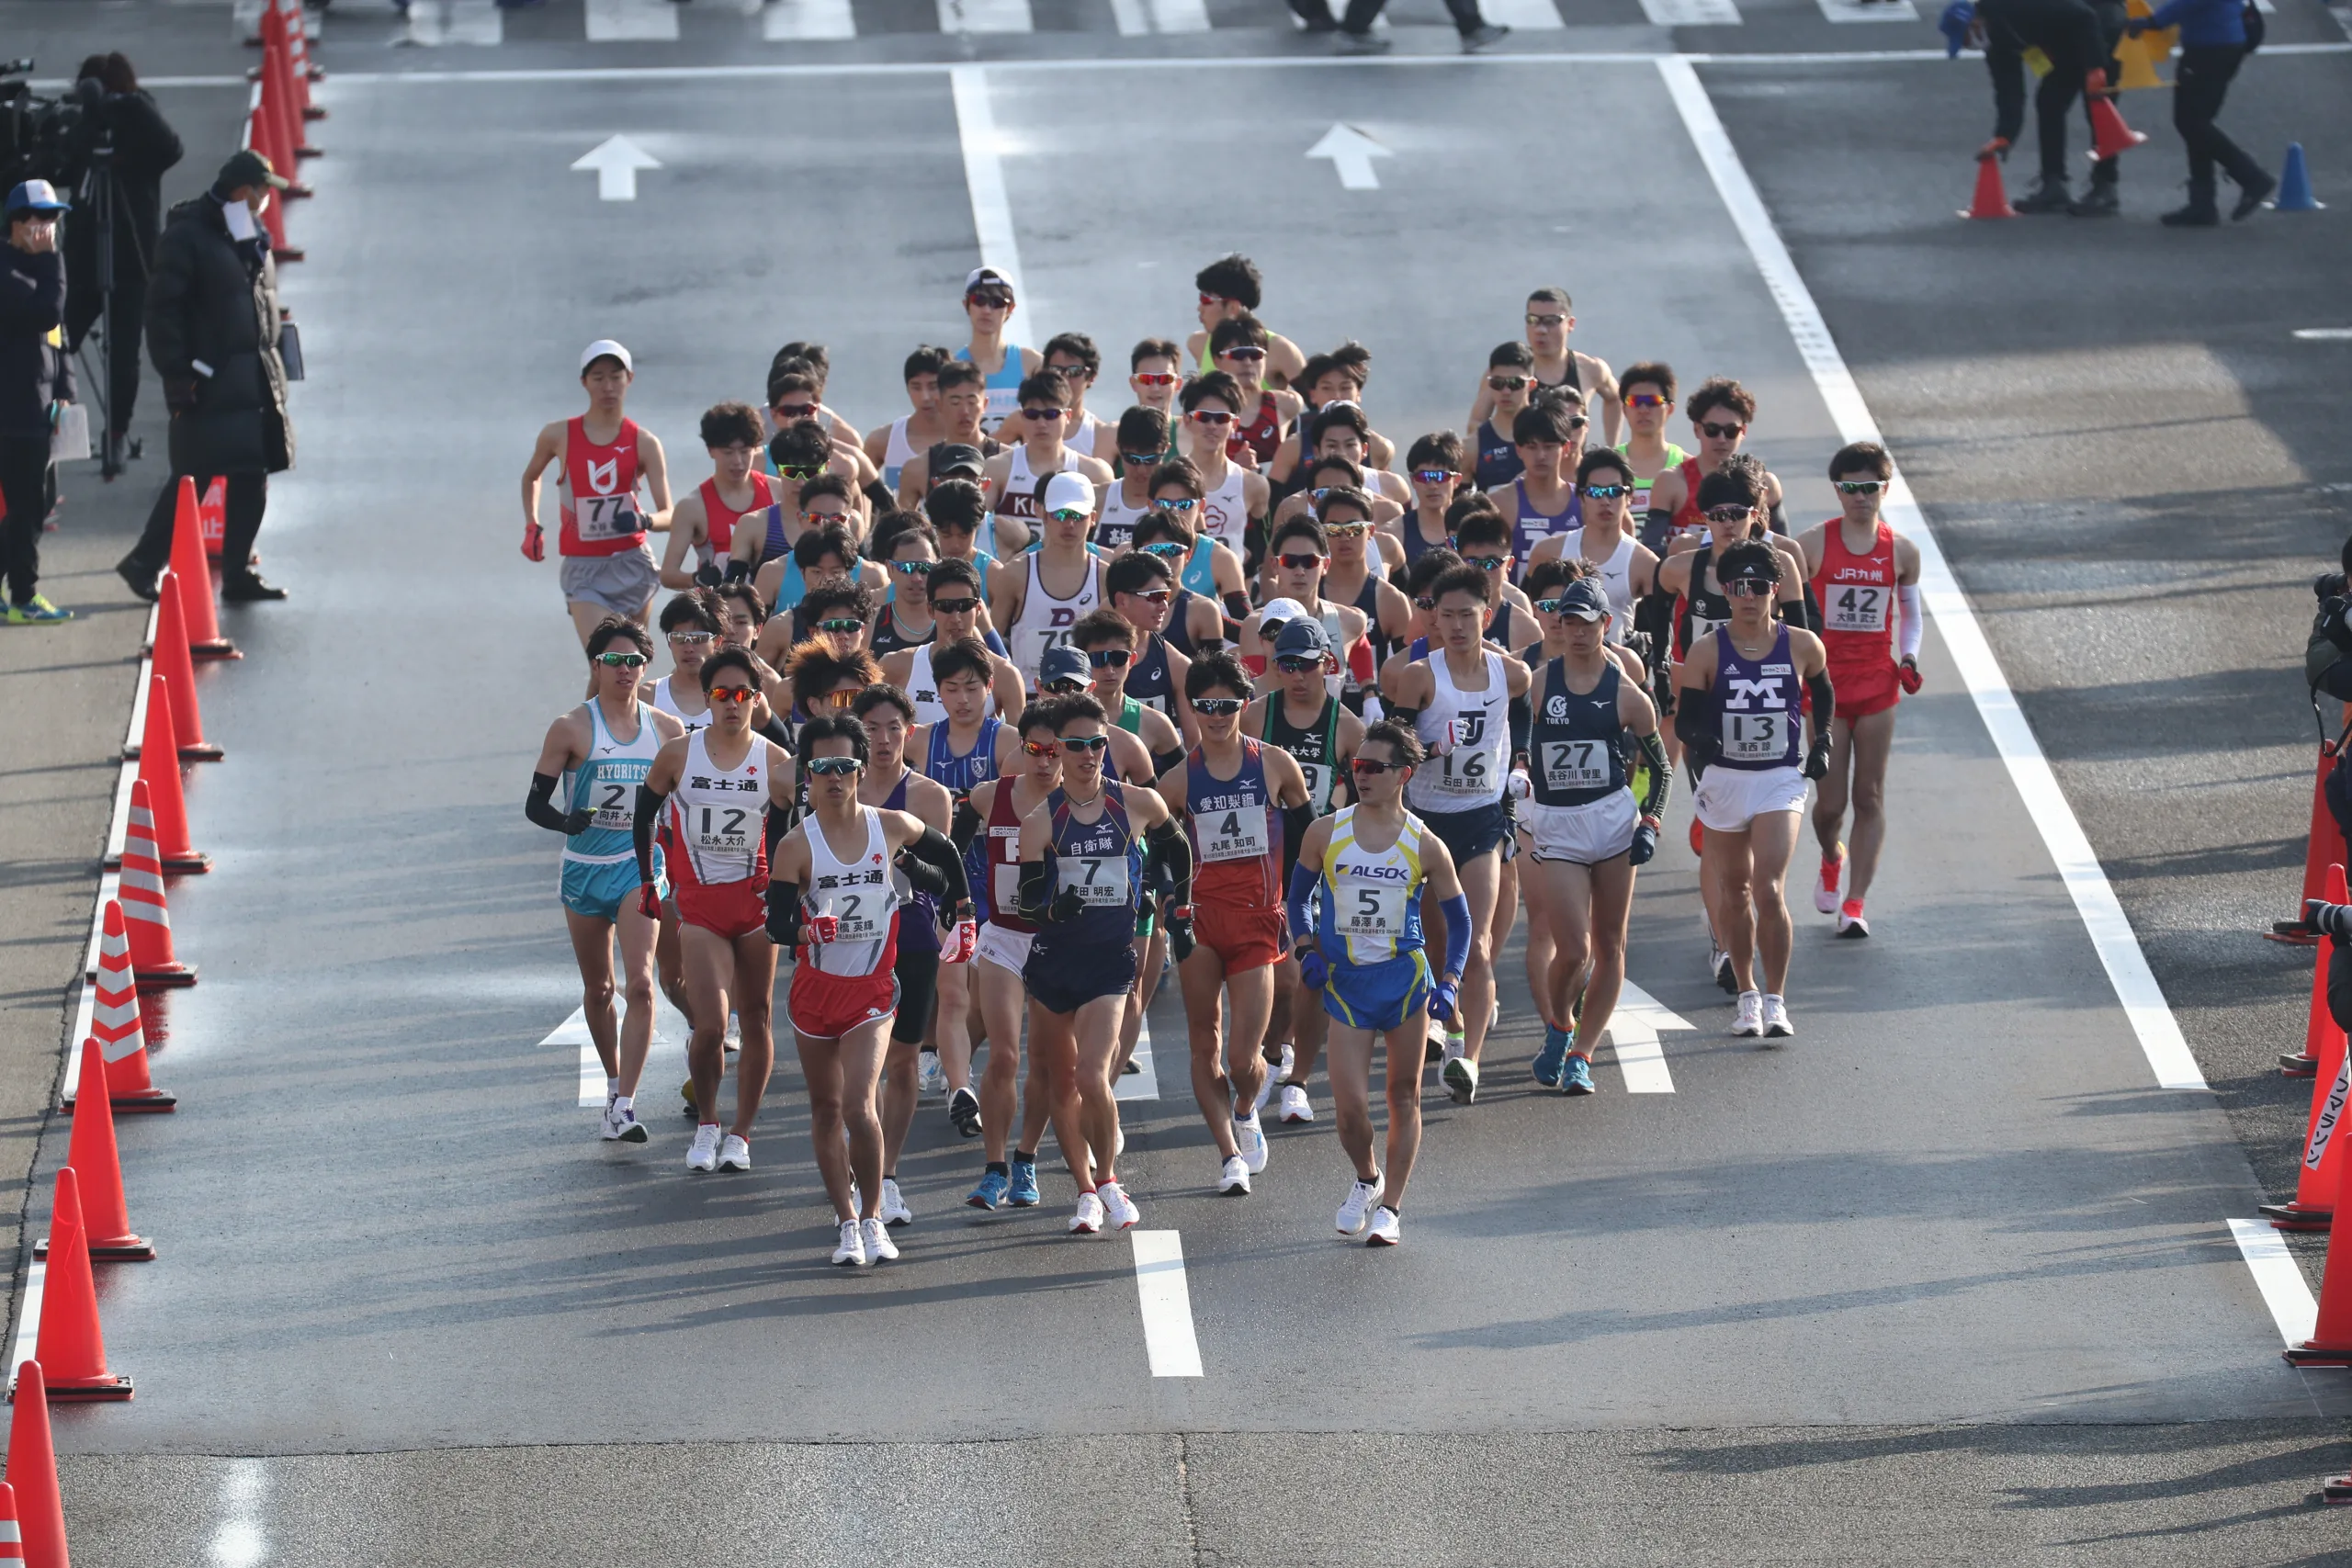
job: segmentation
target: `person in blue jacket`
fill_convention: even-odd
[[[2134,37],[2147,29],[2180,28],[2180,57],[2177,72],[2173,120],[2187,147],[2189,195],[2187,206],[2164,215],[2159,221],[2172,227],[2211,227],[2221,222],[2216,197],[2216,164],[2227,172],[2240,191],[2230,215],[2234,221],[2250,217],[2275,189],[2277,182],[2215,124],[2232,80],[2258,39],[2249,39],[2245,26],[2246,0],[2169,0],[2151,17],[2132,20],[2128,26]]]

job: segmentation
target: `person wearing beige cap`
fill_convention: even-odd
[[[661,579],[647,533],[667,529],[672,500],[662,443],[625,416],[625,401],[633,378],[633,359],[624,344],[599,338],[582,352],[580,377],[590,404],[584,414],[548,423],[539,433],[520,482],[525,525],[522,551],[534,563],[545,559],[544,532],[539,518],[540,480],[550,465],[556,465],[562,584],[568,610],[583,642],[608,615],[645,625]],[[651,513],[639,508],[639,490],[651,499]]]

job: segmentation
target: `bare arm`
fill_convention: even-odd
[[[539,433],[521,479],[521,497],[526,529],[538,523],[537,509],[542,478],[548,467],[559,460],[561,453],[564,423],[560,421],[548,423]]]

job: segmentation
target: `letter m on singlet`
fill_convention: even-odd
[[[1751,679],[1734,677],[1730,682],[1731,692],[1724,704],[1726,707],[1746,709],[1765,699],[1777,697],[1780,683],[1777,679]]]

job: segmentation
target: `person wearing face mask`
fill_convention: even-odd
[[[5,565],[8,600],[6,616],[8,625],[51,625],[73,617],[38,592],[40,537],[49,512],[48,479],[56,409],[74,399],[73,369],[62,336],[67,293],[62,260],[57,249],[57,215],[69,208],[48,182],[35,179],[17,185],[6,197],[6,248],[0,251],[0,493],[5,495],[6,517],[0,525],[0,563]]]
[[[244,149],[225,162],[209,190],[173,208],[156,248],[147,309],[147,342],[170,412],[171,477],[159,496],[140,540],[117,569],[136,595],[151,601],[169,558],[179,478],[192,477],[200,494],[214,476],[226,476],[222,599],[233,603],[285,599],[286,592],[254,573],[250,558],[266,505],[267,475],[291,468],[296,449],[278,346],[280,322],[274,263],[261,213],[288,184],[261,153]]]

